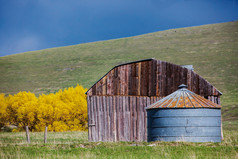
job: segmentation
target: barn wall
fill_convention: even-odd
[[[147,139],[146,128],[147,130],[146,121],[146,114],[145,107],[159,100],[159,97],[152,97],[130,96],[88,96],[88,120],[89,118],[88,125],[89,126],[88,135],[89,141],[146,141]]]
[[[161,99],[160,97],[132,96],[87,96],[88,108],[88,137],[89,141],[147,141],[147,121],[145,107]],[[207,98],[215,103],[220,104],[220,99],[221,98],[217,97],[210,96]]]
[[[113,95],[146,96],[156,96],[161,97],[166,96],[176,91],[180,84],[184,84],[188,85],[188,89],[197,94],[203,96],[216,96],[220,95],[216,88],[200,76],[193,71],[186,68],[181,67],[181,66],[162,61],[156,60],[148,60],[150,61],[145,61],[127,64],[116,67],[110,71],[90,89],[87,93],[89,95]]]

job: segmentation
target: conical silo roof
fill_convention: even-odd
[[[179,89],[173,93],[154,103],[147,107],[146,109],[167,108],[221,108],[221,106],[210,101],[200,96],[189,90],[188,90],[186,85],[183,84],[178,87]]]

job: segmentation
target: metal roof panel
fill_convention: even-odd
[[[146,109],[166,108],[221,108],[221,106],[211,101],[206,99],[201,96],[196,94],[193,92],[189,90],[188,90],[186,85],[180,85],[178,90],[169,95],[154,103],[147,107]]]

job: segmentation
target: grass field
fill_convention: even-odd
[[[238,39],[238,21],[233,22],[207,25],[194,27],[175,29],[152,33],[133,37],[83,44],[42,50],[0,57],[0,93],[13,94],[22,91],[30,91],[36,94],[55,92],[60,89],[74,86],[78,83],[88,88],[115,65],[126,62],[153,57],[157,59],[166,61],[181,65],[190,64],[194,65],[195,71],[215,86],[223,93],[221,101],[223,107],[222,111],[224,120],[238,120]]]
[[[196,72],[207,80],[220,90],[223,94],[221,100],[223,106],[222,110],[224,134],[225,140],[221,143],[194,143],[172,142],[138,143],[132,142],[100,143],[102,142],[92,143],[87,141],[87,132],[78,132],[48,133],[48,144],[43,144],[43,133],[31,133],[31,144],[27,144],[25,140],[25,133],[22,132],[18,133],[0,132],[0,158],[109,158],[196,158],[238,158],[238,49],[238,21],[233,22],[224,23],[185,28],[175,29],[158,32],[132,37],[98,42],[42,50],[1,57],[0,58],[0,93],[13,94],[22,91],[30,91],[38,95],[42,93],[46,94],[57,91],[64,88],[75,86],[79,83],[88,88],[115,65],[126,62],[149,58],[153,58],[181,65],[192,64]]]
[[[238,158],[238,131],[237,133],[238,122],[224,122],[224,141],[220,143],[199,143],[177,142],[154,142],[150,143],[144,142],[96,142],[95,143],[87,141],[87,132],[48,132],[48,144],[43,144],[43,132],[37,132],[31,133],[31,144],[27,144],[25,140],[25,133],[23,132],[16,133],[2,132],[0,134],[0,159],[19,158],[89,158],[152,158],[179,158],[177,159],[184,158],[215,158],[213,159],[222,158],[232,158],[230,159]]]

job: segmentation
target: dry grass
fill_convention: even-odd
[[[236,158],[238,155],[238,132],[234,130],[225,130],[224,132],[225,140],[220,143],[200,143],[178,142],[155,142],[151,143],[143,142],[95,142],[97,143],[87,141],[87,132],[48,132],[48,143],[46,144],[43,143],[43,133],[36,132],[31,134],[31,143],[27,144],[25,140],[25,132],[15,133],[0,133],[0,158],[73,158],[71,159],[78,158],[167,158],[187,158],[191,159],[196,158]]]

